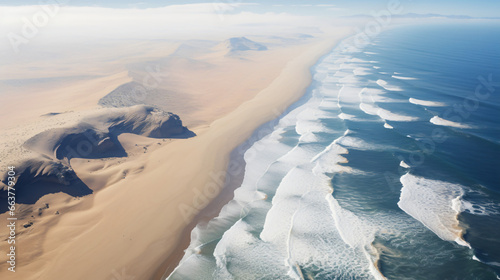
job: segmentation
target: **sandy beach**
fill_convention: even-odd
[[[18,265],[15,277],[2,268],[0,275],[1,279],[114,279],[120,275],[128,275],[141,279],[158,279],[176,266],[188,244],[191,229],[199,222],[212,218],[231,197],[238,180],[232,180],[224,190],[226,174],[241,174],[241,166],[228,166],[231,152],[247,140],[259,126],[275,118],[302,96],[311,81],[310,68],[342,38],[350,31],[346,28],[338,28],[317,38],[294,44],[282,44],[262,52],[245,53],[244,57],[218,52],[198,55],[199,60],[211,65],[204,70],[181,61],[175,61],[170,63],[168,82],[159,86],[161,90],[180,92],[187,96],[182,103],[169,102],[166,109],[179,115],[185,124],[197,136],[186,139],[156,139],[128,133],[122,134],[117,138],[129,156],[122,158],[91,159],[73,158],[70,164],[78,176],[94,193],[80,197],[71,197],[63,193],[46,194],[33,205],[19,205],[20,223],[34,222],[29,226],[18,231]],[[10,113],[11,127],[4,127],[11,137],[22,139],[36,132],[77,122],[79,118],[103,111],[97,104],[98,100],[120,85],[135,80],[129,69],[129,75],[119,72],[96,79],[94,84],[102,90],[96,92],[87,81],[84,87],[75,82],[70,82],[58,92],[64,94],[71,85],[76,95],[68,98],[80,98],[69,112],[45,119],[27,133],[18,134],[20,129],[32,126],[28,120],[50,112],[64,112],[67,101],[59,97],[60,103],[49,102],[51,106],[38,110],[30,110],[31,115],[23,116]],[[54,91],[34,93],[30,104],[37,104]],[[191,71],[188,75],[179,75],[183,72]],[[0,247],[4,251],[6,243],[2,243]],[[6,218],[5,212],[0,218]]]

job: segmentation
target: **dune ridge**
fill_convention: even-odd
[[[71,127],[55,128],[44,131],[30,138],[24,143],[23,147],[34,152],[31,157],[15,162],[17,177],[16,189],[18,198],[17,203],[28,204],[34,204],[43,196],[50,193],[62,192],[75,197],[81,197],[94,192],[80,180],[71,165],[71,159],[75,158],[94,159],[117,157],[126,157],[127,154],[117,137],[124,133],[136,134],[152,138],[188,138],[194,136],[194,133],[187,129],[177,115],[150,106],[138,105],[127,108],[101,110],[92,116],[87,116]],[[7,211],[7,173],[3,173],[1,178],[0,189],[0,208],[2,213]]]

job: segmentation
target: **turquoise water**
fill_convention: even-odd
[[[500,174],[500,25],[473,24],[469,25],[436,25],[399,27],[384,32],[368,44],[358,47],[350,37],[319,62],[313,70],[314,80],[306,96],[280,117],[279,121],[269,124],[273,131],[255,142],[245,154],[245,177],[233,200],[223,208],[218,218],[193,230],[191,244],[181,262],[168,279],[497,279],[500,272]]]

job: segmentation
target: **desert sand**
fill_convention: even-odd
[[[43,88],[27,85],[22,87],[29,97],[25,100],[5,93],[4,103],[13,104],[10,111],[1,110],[2,126],[2,163],[33,157],[34,153],[21,146],[28,139],[49,129],[73,127],[89,116],[108,113],[110,109],[98,104],[107,94],[128,83],[135,82],[140,85],[149,74],[150,65],[162,78],[150,80],[154,85],[140,101],[179,115],[183,123],[197,136],[177,139],[159,139],[133,133],[123,133],[118,136],[118,141],[126,152],[127,157],[85,158],[71,158],[71,166],[80,180],[92,190],[92,194],[76,198],[60,192],[44,195],[34,204],[18,205],[17,261],[16,274],[9,273],[6,268],[6,242],[0,243],[0,279],[129,279],[159,279],[164,273],[172,270],[180,259],[189,239],[190,230],[198,221],[215,216],[226,199],[221,199],[231,151],[248,139],[259,126],[275,118],[303,95],[311,81],[310,68],[340,40],[349,33],[349,28],[336,28],[316,37],[284,43],[268,37],[256,37],[251,39],[269,47],[265,50],[248,50],[236,49],[226,41],[210,44],[203,49],[189,48],[197,42],[176,43],[158,53],[152,52],[146,57],[137,57],[121,65],[106,65],[97,77],[79,77],[79,73],[72,73],[76,78],[46,84]],[[8,91],[19,90],[19,86],[1,85]],[[89,62],[83,70],[90,71],[96,67]],[[0,215],[3,221],[7,217],[5,213]],[[30,227],[21,227],[31,222]],[[7,235],[2,231],[2,240]]]

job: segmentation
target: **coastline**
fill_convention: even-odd
[[[75,161],[76,169],[81,168],[82,181],[89,182],[110,176],[125,168],[129,174],[126,179],[117,181],[95,193],[93,197],[86,198],[63,215],[44,232],[40,246],[43,250],[32,259],[26,259],[26,263],[16,275],[28,279],[74,279],[75,274],[84,279],[105,279],[120,273],[145,279],[157,279],[165,273],[165,265],[176,266],[189,242],[191,230],[199,221],[207,221],[217,215],[226,202],[232,198],[234,188],[238,187],[237,180],[228,188],[223,188],[232,152],[249,138],[259,127],[276,118],[291,105],[301,98],[312,81],[311,68],[343,38],[349,33],[349,28],[338,30],[327,39],[319,40],[288,62],[277,77],[270,85],[232,111],[208,125],[192,129],[198,136],[190,139],[174,140],[121,166],[102,171],[92,170],[98,165],[92,164],[83,169],[84,161]],[[183,212],[186,207],[193,216],[186,216]],[[72,267],[72,272],[65,271],[63,267]]]
[[[184,255],[184,251],[188,248],[191,240],[191,232],[197,225],[207,223],[212,219],[218,216],[223,206],[233,199],[234,191],[241,185],[245,173],[244,170],[246,164],[243,157],[245,151],[251,146],[246,143],[254,141],[246,141],[237,148],[233,150],[230,156],[229,165],[234,164],[239,166],[239,170],[234,174],[229,174],[225,181],[223,190],[200,212],[193,219],[184,229],[181,235],[181,240],[172,252],[159,268],[156,271],[152,279],[164,279],[171,274],[180,262]],[[244,149],[243,146],[247,146]]]
[[[500,3],[414,3],[402,1],[361,3],[312,1],[301,3],[255,1],[101,2],[76,1],[44,3],[2,3],[3,19],[0,28],[5,36],[0,74],[0,220],[4,220],[0,236],[0,280],[115,280],[402,279],[500,279],[500,100],[500,14]]]
[[[204,209],[200,211],[190,223],[185,227],[181,236],[181,241],[178,245],[167,258],[151,279],[166,279],[173,271],[179,263],[184,255],[184,252],[190,244],[191,232],[198,224],[203,224],[207,223],[212,219],[217,217],[224,206],[233,199],[234,191],[240,186],[244,176],[246,163],[243,157],[248,148],[252,146],[254,142],[259,140],[262,136],[260,131],[265,129],[266,126],[279,118],[281,114],[285,112],[291,106],[300,100],[306,92],[312,81],[311,70],[321,59],[324,56],[331,52],[341,40],[349,36],[347,35],[336,39],[326,51],[318,52],[318,56],[313,59],[314,63],[307,68],[309,75],[306,87],[301,90],[299,95],[295,94],[287,102],[287,106],[279,111],[274,111],[274,117],[261,124],[253,131],[251,135],[231,151],[230,159],[226,165],[236,166],[235,172],[226,172],[229,176],[225,178],[224,186],[222,190]],[[232,169],[228,166],[227,169]]]

